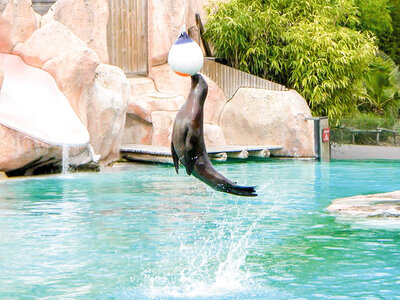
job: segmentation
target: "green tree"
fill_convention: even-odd
[[[225,59],[230,65],[259,76],[279,82],[300,92],[307,101],[315,114],[328,116],[335,118],[356,109],[358,103],[364,100],[366,94],[362,82],[363,74],[367,72],[377,50],[372,35],[352,29],[359,25],[358,11],[352,0],[264,0],[234,0],[227,2],[212,2],[208,7],[208,17],[205,36],[214,47],[216,56]]]
[[[381,115],[393,115],[397,112],[393,110],[398,107],[400,88],[400,73],[398,68],[390,57],[382,53],[383,54],[377,56],[371,65],[369,71],[364,78],[364,83],[366,90],[365,102],[361,104],[361,111],[372,112]]]
[[[391,18],[388,0],[357,0],[356,4],[358,8],[360,17],[360,26],[362,30],[368,30],[374,33],[378,38],[386,34],[390,34],[392,31],[392,20]]]
[[[379,44],[380,49],[392,58],[394,62],[398,65],[400,65],[400,6],[400,0],[389,0],[389,6],[390,14],[392,22],[392,32],[386,32],[381,36],[379,38],[380,41]]]
[[[288,80],[286,84],[300,92],[308,101],[313,112],[318,115],[327,115],[334,119],[341,115],[352,112],[357,106],[365,97],[364,89],[362,83],[363,74],[368,70],[376,49],[369,36],[345,27],[331,25],[332,20],[325,17],[316,17],[313,22],[305,20],[290,27],[284,35],[286,45],[282,49]]]

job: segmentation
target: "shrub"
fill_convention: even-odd
[[[303,95],[316,115],[326,115],[334,119],[357,110],[357,105],[365,100],[366,94],[362,79],[377,52],[372,35],[351,29],[358,23],[357,11],[351,0],[333,1],[311,0],[273,0],[269,1],[255,0],[233,0],[228,2],[222,1],[211,2],[207,9],[208,17],[205,37],[213,46],[216,56],[225,59],[228,64],[247,72],[276,81],[296,90]]]
[[[368,73],[364,77],[364,83],[366,90],[366,94],[365,101],[360,106],[360,110],[366,112],[373,112],[380,115],[394,116],[398,113],[400,98],[400,73],[397,66],[395,64],[388,56],[382,53],[382,54],[376,57],[371,65]]]

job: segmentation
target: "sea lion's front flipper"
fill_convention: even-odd
[[[179,159],[177,154],[175,150],[173,142],[171,142],[171,152],[175,168],[176,173],[178,174],[179,166]]]

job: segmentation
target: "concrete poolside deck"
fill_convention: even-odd
[[[363,160],[376,159],[400,160],[400,147],[388,146],[361,145],[346,144],[338,145],[340,144],[331,144],[331,159],[346,159],[350,160],[357,159]]]
[[[220,161],[226,161],[228,158],[245,159],[253,157],[268,158],[276,151],[282,149],[282,146],[278,145],[259,146],[239,145],[225,145],[227,146],[209,147],[207,150],[210,159]],[[132,161],[138,161],[162,163],[173,163],[170,148],[168,147],[149,145],[128,144],[120,146],[120,151],[123,158]]]

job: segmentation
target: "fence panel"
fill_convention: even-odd
[[[238,89],[242,87],[257,88],[280,91],[284,91],[288,89],[284,86],[250,74],[227,66],[208,59],[205,59],[203,67],[201,71],[203,73],[215,82],[222,90],[227,98],[227,99],[231,99]]]
[[[119,66],[128,75],[141,74],[146,75],[148,71],[147,27],[147,0],[108,0],[109,6],[108,37],[108,51],[111,64]]]

